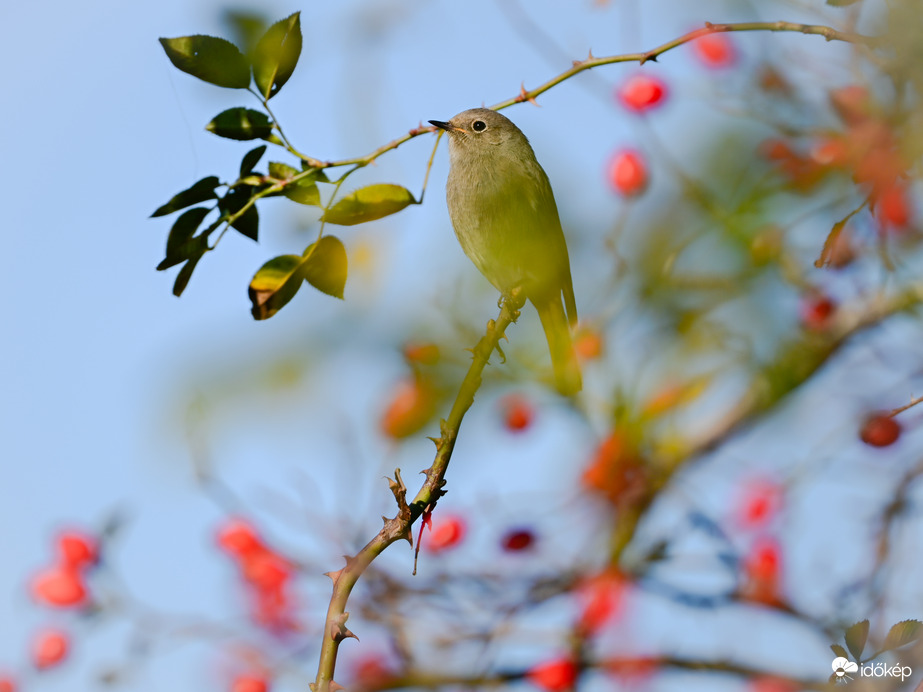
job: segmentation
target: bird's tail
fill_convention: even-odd
[[[563,395],[571,396],[582,390],[582,378],[579,364],[573,344],[568,321],[565,315],[560,293],[548,299],[533,301],[539,315],[549,347],[557,390]]]

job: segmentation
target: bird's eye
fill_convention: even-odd
[[[488,128],[485,122],[481,120],[475,120],[472,124],[472,129],[476,132],[482,132]]]

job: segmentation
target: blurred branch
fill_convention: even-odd
[[[411,526],[425,512],[432,512],[439,498],[444,494],[445,476],[464,415],[473,403],[475,395],[480,386],[482,372],[505,333],[506,328],[518,318],[524,299],[518,291],[512,296],[503,298],[498,318],[488,322],[486,333],[472,350],[473,359],[447,419],[441,422],[441,436],[434,440],[437,450],[433,464],[425,470],[426,480],[410,504],[406,503],[406,487],[402,481],[399,468],[395,470],[395,478],[388,482],[399,508],[398,513],[391,519],[384,518],[384,525],[377,535],[354,556],[346,558],[347,563],[342,569],[326,574],[333,580],[333,591],[327,613],[316,681],[311,686],[312,692],[332,692],[341,688],[333,679],[338,648],[343,639],[355,636],[345,625],[349,615],[345,608],[352,589],[373,560],[395,541],[405,539],[412,544]]]

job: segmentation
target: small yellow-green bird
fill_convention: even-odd
[[[449,137],[450,167],[446,190],[449,215],[462,249],[484,276],[505,296],[518,287],[537,309],[549,347],[557,390],[564,395],[574,395],[582,389],[582,378],[570,331],[578,321],[567,247],[549,179],[537,160],[526,137],[513,122],[498,112],[483,107],[462,111],[447,122],[430,120],[431,124],[447,132]]]

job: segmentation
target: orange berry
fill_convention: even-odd
[[[909,224],[912,212],[905,185],[899,182],[895,182],[882,190],[877,199],[877,214],[884,230],[902,230]]]
[[[398,384],[380,422],[380,426],[383,433],[392,438],[399,439],[407,437],[417,432],[429,421],[435,410],[435,398],[431,388],[418,378],[413,378],[402,382]]]
[[[587,360],[592,360],[600,357],[604,349],[604,339],[602,335],[599,331],[588,327],[584,327],[579,330],[574,339],[574,347],[578,357]]]
[[[438,345],[433,343],[412,343],[405,345],[403,350],[404,358],[411,363],[418,363],[424,365],[434,365],[439,361],[440,355],[440,350]]]
[[[506,397],[501,401],[504,423],[507,429],[513,432],[520,432],[528,428],[531,424],[534,418],[534,410],[528,399],[521,395],[515,394]]]
[[[578,587],[577,592],[578,599],[583,604],[577,627],[580,632],[589,635],[594,634],[609,621],[618,616],[621,611],[625,593],[626,579],[616,570],[609,569],[589,578]]]

